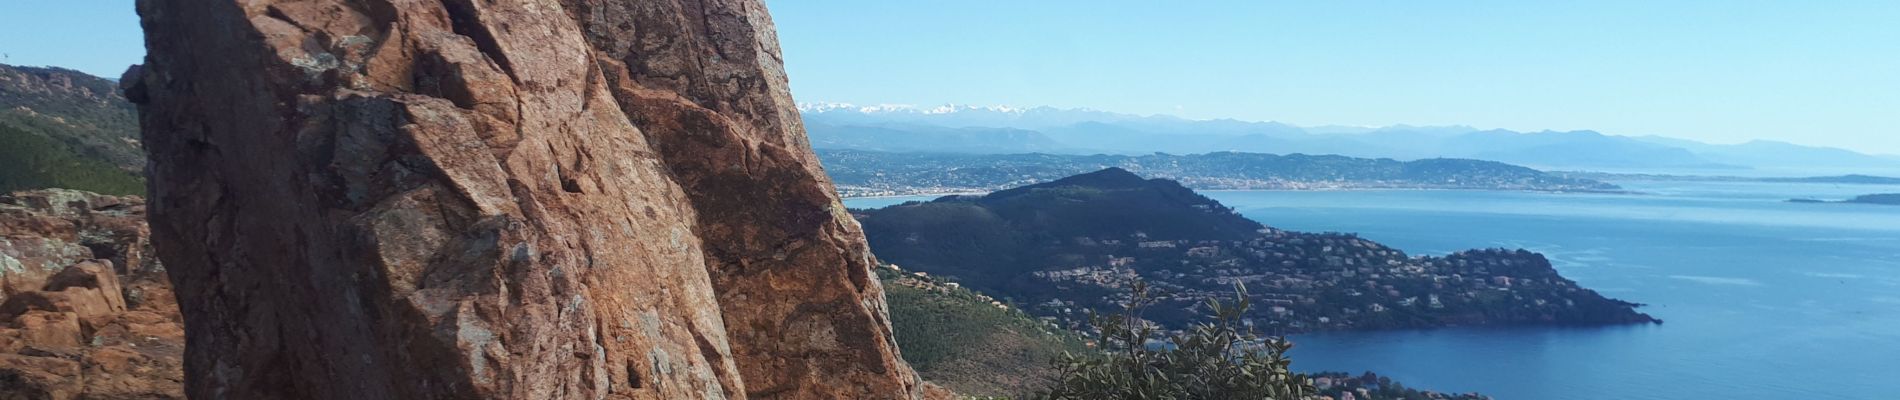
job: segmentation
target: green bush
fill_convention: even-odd
[[[1249,305],[1244,287],[1236,287],[1237,294],[1232,304],[1210,299],[1205,305],[1211,321],[1195,325],[1188,331],[1170,338],[1162,346],[1150,346],[1151,339],[1160,339],[1157,331],[1139,318],[1142,310],[1155,301],[1145,284],[1137,283],[1123,314],[1114,316],[1092,316],[1095,326],[1101,330],[1108,353],[1100,355],[1066,355],[1055,363],[1059,376],[1048,391],[1040,394],[1038,398],[1056,400],[1283,400],[1304,399],[1317,392],[1306,375],[1290,372],[1291,360],[1284,356],[1292,344],[1281,337],[1262,337],[1240,322]]]

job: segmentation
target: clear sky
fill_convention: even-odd
[[[0,63],[13,65],[56,66],[77,70],[99,76],[116,79],[131,65],[141,62],[144,54],[142,34],[132,0],[0,0]]]
[[[901,1],[883,0],[769,0],[798,99],[866,103],[1051,105],[1202,118],[1226,117],[1317,125],[1455,124],[1519,130],[1590,129],[1621,135],[1658,135],[1719,142],[1771,139],[1900,155],[1900,1],[1655,1],[1201,1],[1033,0]]]
[[[1658,135],[1724,143],[1768,139],[1900,155],[1900,1],[1605,0],[1581,2],[1511,1],[1005,0],[766,0],[774,13],[796,97],[801,101],[1082,107],[1131,113],[1280,121],[1304,125],[1463,125],[1520,130],[1589,129],[1624,135]],[[14,0],[0,8],[0,49],[9,64],[64,66],[113,78],[141,57],[142,47],[130,0]]]

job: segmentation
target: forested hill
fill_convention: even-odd
[[[34,188],[61,187],[115,194],[135,194],[144,191],[139,175],[145,163],[138,137],[138,123],[134,109],[112,81],[65,69],[0,65],[0,192]]]
[[[1599,192],[1620,191],[1618,186],[1594,180],[1553,175],[1529,168],[1496,162],[1461,159],[1431,159],[1404,161],[1321,155],[1221,152],[1189,155],[1155,154],[1137,156],[1113,155],[892,153],[872,151],[819,149],[818,154],[841,192],[847,196],[862,196],[973,192],[982,192],[1055,180],[1063,177],[1113,167],[1148,176],[1173,179],[1193,189],[1461,189]]]
[[[1350,234],[1290,232],[1261,225],[1168,179],[1143,179],[1126,170],[1110,169],[1051,182],[995,192],[985,196],[953,196],[852,213],[861,221],[873,250],[881,259],[935,275],[947,275],[985,291],[1029,306],[1031,312],[1064,320],[1073,328],[1084,329],[1086,310],[1112,308],[1135,281],[1145,281],[1169,294],[1150,316],[1167,326],[1180,327],[1193,320],[1192,307],[1208,299],[1232,294],[1234,284],[1245,284],[1261,307],[1254,318],[1270,331],[1287,332],[1508,324],[1612,324],[1656,321],[1634,310],[1635,304],[1605,298],[1561,276],[1542,255],[1522,250],[1472,250],[1439,257],[1418,257]]]
[[[1014,221],[1014,228],[1061,237],[1075,235],[1140,235],[1154,239],[1179,240],[1236,240],[1256,235],[1264,226],[1243,217],[1221,204],[1169,180],[1161,179],[1148,180],[1123,169],[1110,168],[1046,183],[1004,190],[976,198],[974,202],[1005,220]]]

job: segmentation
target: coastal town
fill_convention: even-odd
[[[1230,299],[1242,285],[1256,306],[1250,322],[1267,333],[1286,334],[1314,331],[1416,328],[1467,325],[1535,323],[1562,324],[1633,323],[1660,322],[1630,309],[1633,304],[1607,299],[1558,275],[1543,255],[1523,250],[1484,249],[1439,256],[1416,257],[1351,234],[1295,232],[1264,227],[1257,238],[1246,240],[1148,240],[1141,233],[1119,238],[1074,238],[1068,252],[1090,261],[1081,265],[1034,272],[1030,286],[1048,287],[1029,309],[1051,323],[1086,330],[1087,311],[1125,302],[1125,291],[1137,281],[1146,281],[1157,294],[1158,310],[1188,310],[1211,299]],[[1153,312],[1149,317],[1165,326],[1185,326],[1193,312]],[[1107,295],[1098,299],[1062,293],[1097,293]]]
[[[984,196],[949,196],[926,202],[911,202],[876,210],[854,210],[880,258],[968,285],[1014,304],[1050,324],[1090,333],[1091,314],[1120,311],[1137,282],[1145,282],[1155,302],[1140,316],[1164,329],[1184,329],[1202,320],[1202,305],[1211,300],[1229,300],[1243,290],[1252,306],[1245,321],[1264,334],[1279,335],[1319,331],[1405,329],[1481,325],[1597,325],[1659,323],[1657,319],[1637,311],[1638,304],[1607,298],[1560,275],[1544,255],[1522,249],[1478,249],[1419,257],[1351,233],[1310,233],[1273,228],[1245,218],[1232,209],[1167,179],[1147,179],[1113,168],[1047,183],[1000,191]]]

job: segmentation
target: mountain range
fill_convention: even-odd
[[[144,188],[140,175],[146,161],[138,137],[138,120],[133,106],[119,91],[115,82],[62,68],[22,67],[0,64],[0,194],[14,190],[51,187],[73,188],[113,194],[141,194]]]
[[[1142,116],[1085,109],[988,107],[951,105],[932,108],[886,105],[861,107],[837,102],[800,105],[815,148],[916,152],[989,153],[1145,154],[1159,152],[1181,154],[1225,151],[1285,154],[1333,154],[1357,157],[1398,159],[1457,158],[1481,159],[1542,168],[1617,170],[1698,170],[1731,172],[1752,169],[1900,169],[1900,156],[1866,154],[1838,148],[1806,146],[1776,141],[1756,141],[1739,144],[1714,144],[1655,136],[1620,136],[1587,130],[1526,132],[1458,126],[1421,126],[1399,125],[1380,127],[1321,126],[1305,127],[1275,122],[1254,122],[1229,119],[1195,120],[1163,115]]]
[[[1113,167],[1176,180],[1194,189],[1240,190],[1417,189],[1514,190],[1557,192],[1619,192],[1623,188],[1591,178],[1563,176],[1494,161],[1437,158],[1406,161],[1321,155],[1220,152],[1185,155],[1158,154],[1134,155],[914,153],[860,150],[820,149],[817,153],[841,194],[850,197],[983,192],[1060,179],[1067,176]]]

